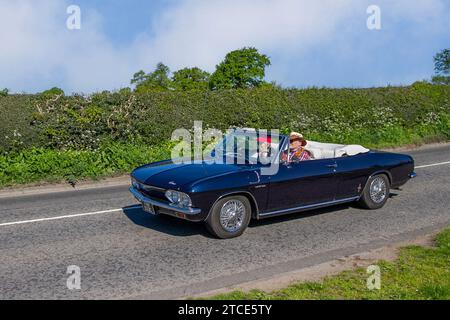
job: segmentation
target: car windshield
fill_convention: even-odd
[[[212,156],[216,159],[222,159],[228,163],[231,158],[234,163],[241,164],[252,164],[261,163],[266,164],[271,162],[278,153],[280,136],[270,135],[255,131],[234,131],[224,136],[224,137],[215,147],[212,152]]]

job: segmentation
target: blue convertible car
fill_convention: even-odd
[[[154,215],[165,214],[196,222],[204,221],[212,234],[220,238],[232,238],[242,234],[252,219],[260,219],[349,202],[356,202],[368,209],[377,209],[382,207],[389,197],[389,188],[398,188],[415,176],[413,158],[407,155],[371,150],[362,147],[320,143],[308,140],[306,148],[311,155],[312,160],[297,162],[288,161],[289,157],[282,157],[289,151],[289,137],[280,135],[276,142],[269,140],[269,152],[270,161],[261,161],[259,150],[254,154],[247,143],[235,145],[231,151],[223,152],[223,148],[229,141],[246,140],[259,136],[258,131],[241,129],[229,132],[210,154],[219,155],[225,160],[212,163],[203,161],[180,164],[170,160],[145,165],[134,170],[131,175],[132,184],[130,191],[138,201],[142,203],[143,210]],[[229,161],[238,158],[245,161]]]

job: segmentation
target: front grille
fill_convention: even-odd
[[[145,195],[151,198],[163,200],[167,200],[167,198],[165,196],[165,189],[160,188],[139,183],[139,191]]]

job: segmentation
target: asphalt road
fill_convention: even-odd
[[[431,149],[411,152],[416,161],[416,166],[439,164],[435,166],[417,168],[418,177],[407,184],[402,191],[392,191],[392,197],[382,210],[368,211],[351,206],[341,206],[282,217],[252,223],[244,235],[233,240],[220,240],[210,237],[201,224],[195,224],[168,217],[153,217],[141,211],[125,187],[117,187],[0,199],[0,299],[60,299],[177,298],[290,271],[398,241],[409,239],[450,225],[450,145]],[[79,266],[81,271],[81,290],[67,289],[67,268],[71,265]]]

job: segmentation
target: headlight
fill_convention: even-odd
[[[178,193],[177,191],[167,190],[165,193],[166,198],[172,203],[178,203]]]
[[[193,205],[192,204],[190,197],[186,194],[182,192],[171,190],[167,190],[165,193],[166,198],[173,204],[184,207],[188,207]]]
[[[138,189],[140,188],[139,184],[135,178],[131,177],[131,184],[134,188]]]

